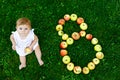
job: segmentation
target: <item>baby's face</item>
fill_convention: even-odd
[[[19,25],[21,26],[17,26],[16,28],[19,34],[23,35],[27,35],[29,32],[30,31],[30,27],[27,25]]]

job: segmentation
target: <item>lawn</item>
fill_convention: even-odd
[[[119,74],[120,72],[120,0],[65,0],[0,0],[0,27],[1,25],[0,32],[0,80],[120,80]],[[99,42],[102,47],[102,51],[104,54],[104,59],[100,60],[100,64],[97,65],[94,70],[91,70],[89,74],[84,75],[86,74],[80,73],[81,74],[76,74],[75,75],[73,71],[68,71],[65,64],[63,64],[62,59],[62,58],[59,53],[60,52],[60,48],[59,46],[62,39],[58,34],[56,30],[56,25],[58,25],[58,20],[62,18],[65,14],[69,14],[69,15],[73,14],[73,13],[80,17],[83,17],[88,26],[87,33],[90,33],[99,40]],[[41,48],[42,54],[42,58],[44,62],[44,66],[39,66],[39,65],[36,58],[34,54],[34,52],[31,54],[27,56],[27,67],[21,70],[18,69],[19,64],[20,64],[19,60],[19,56],[17,55],[15,51],[12,50],[11,45],[12,45],[9,38],[12,31],[15,31],[16,21],[16,20],[21,17],[26,17],[30,19],[32,23],[32,28],[34,28],[35,32],[39,39],[39,43]],[[87,63],[91,61],[95,56],[95,52],[91,43],[84,38],[79,39],[81,40],[76,40],[73,45],[69,46],[68,47],[67,49],[71,58],[72,62],[76,65],[78,65],[82,67],[87,66]],[[69,21],[65,23],[64,28],[64,32],[68,34],[70,36],[73,32],[78,31],[76,32],[80,31],[80,29],[78,25],[77,25],[75,21]]]

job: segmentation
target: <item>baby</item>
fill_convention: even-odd
[[[38,61],[39,65],[43,65],[44,64],[42,60],[41,59],[41,52],[40,47],[38,43],[38,38],[34,33],[33,31],[35,30],[31,29],[31,23],[29,19],[27,18],[19,18],[16,23],[16,31],[14,32],[12,32],[11,36],[10,34],[10,39],[12,43],[12,48],[14,51],[15,49],[18,55],[19,55],[20,63],[21,63],[19,67],[19,70],[21,70],[21,69],[26,67],[26,55],[30,54],[30,52],[31,54],[34,49],[35,53],[35,54]]]

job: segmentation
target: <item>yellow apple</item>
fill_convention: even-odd
[[[89,62],[88,64],[88,68],[91,70],[95,69],[95,64],[93,62]]]
[[[93,61],[94,64],[96,65],[100,63],[100,60],[98,58],[94,58]]]
[[[71,60],[69,56],[67,55],[65,55],[62,59],[63,63],[66,64],[70,63],[70,59]]]
[[[102,49],[101,45],[98,44],[94,46],[94,50],[97,51],[101,51]]]
[[[83,72],[84,74],[88,74],[89,72],[89,68],[87,67],[83,67]]]
[[[82,23],[81,22],[80,27],[82,30],[87,30],[88,27],[86,23]]]
[[[67,14],[65,16],[64,14],[64,18],[66,21],[70,20],[70,16],[71,15]]]
[[[74,73],[76,74],[80,74],[82,70],[80,66],[75,66],[74,69]]]
[[[74,41],[72,38],[68,38],[66,41],[68,45],[72,45]]]
[[[71,14],[70,18],[71,18],[72,21],[76,21],[77,19],[77,15],[75,14]]]
[[[26,47],[25,49],[25,53],[28,54],[30,54],[32,52],[30,48]]]
[[[79,32],[79,33],[81,37],[85,37],[86,33],[86,32],[82,30],[82,31]]]
[[[72,33],[72,37],[74,40],[78,40],[80,38],[80,34],[78,32],[74,32]]]
[[[63,34],[62,37],[63,40],[67,40],[68,38],[68,34]]]
[[[72,71],[74,67],[74,64],[71,62],[67,64],[67,69],[70,71]]]
[[[58,35],[61,36],[65,33],[61,30],[59,32],[58,30]]]
[[[103,52],[98,52],[97,51],[96,56],[98,59],[103,59],[104,57],[104,56]]]
[[[63,26],[59,24],[59,25],[56,26],[56,30],[59,31],[63,30]]]
[[[91,41],[92,44],[94,45],[98,43],[98,39],[97,38],[93,38]]]

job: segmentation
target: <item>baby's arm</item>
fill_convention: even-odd
[[[17,50],[15,48],[16,44],[12,33],[10,36],[10,39],[12,43],[12,49],[15,50]]]
[[[32,51],[34,45],[35,45],[38,40],[38,38],[35,34],[34,37],[34,39],[29,47]]]

